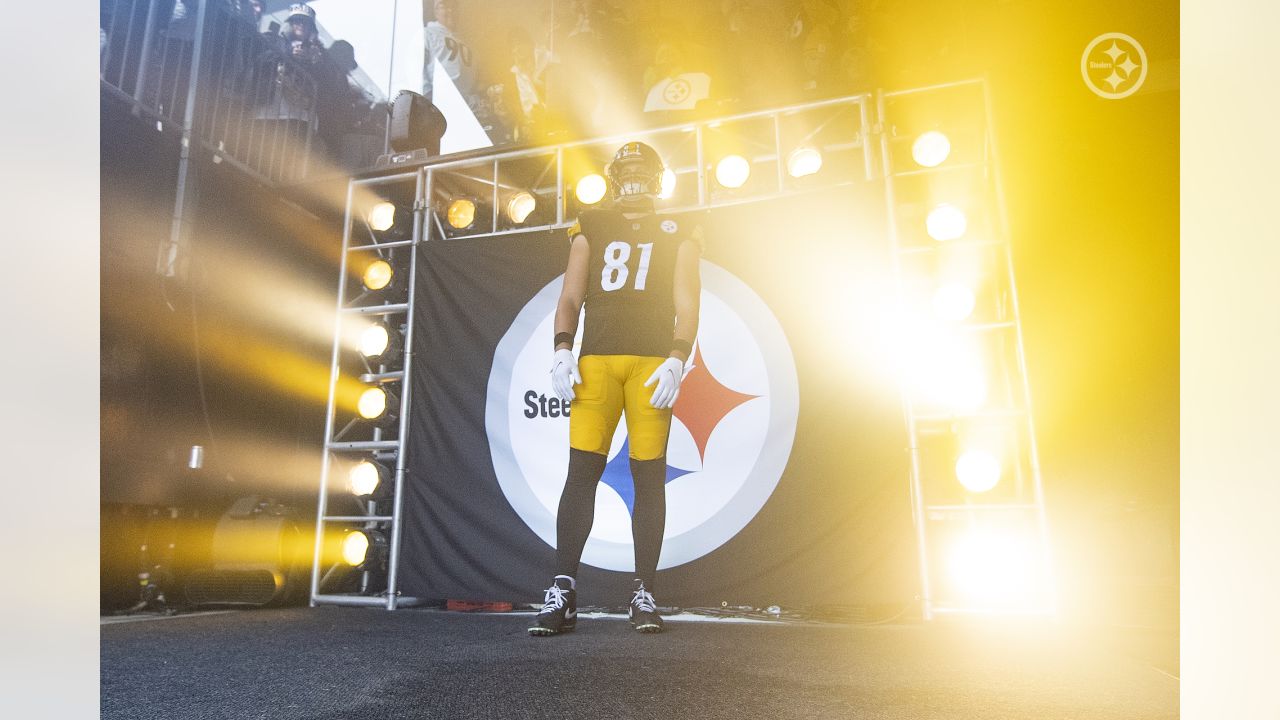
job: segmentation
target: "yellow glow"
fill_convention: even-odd
[[[471,226],[475,219],[476,206],[471,200],[465,199],[456,199],[449,206],[447,212],[447,220],[450,225],[457,229],[463,229]]]
[[[980,527],[974,527],[952,541],[948,555],[948,574],[952,585],[959,594],[969,600],[992,605],[1007,605],[1025,603],[1035,584],[1033,539],[1016,533]]]
[[[370,543],[366,533],[359,531],[352,531],[344,537],[342,545],[342,554],[343,560],[352,566],[358,566],[364,562],[366,557],[367,551]]]
[[[349,486],[353,495],[360,496],[369,496],[378,488],[381,478],[378,468],[371,461],[363,460],[352,467],[349,473]]]
[[[674,194],[677,182],[677,176],[670,168],[664,168],[661,176],[660,187],[660,191],[657,196],[658,199],[670,199]]]
[[[967,227],[967,220],[963,210],[953,205],[944,203],[937,206],[930,211],[926,219],[926,228],[929,236],[939,241],[946,241],[958,239],[965,234]]]
[[[962,332],[941,332],[938,326],[924,325],[900,331],[898,355],[904,378],[915,397],[915,401],[929,408],[926,412],[944,411],[963,414],[979,410],[986,404],[988,395],[987,373],[981,348],[974,338]]]
[[[942,367],[936,368],[926,382],[926,395],[935,402],[954,412],[961,413],[975,412],[983,407],[987,400],[988,388],[984,374],[976,364],[963,360],[947,365],[944,357]]]
[[[384,201],[375,205],[368,213],[368,223],[371,229],[379,232],[388,230],[394,225],[395,211],[395,205],[389,202]]]
[[[1001,472],[1001,465],[999,459],[989,452],[981,449],[973,449],[967,451],[960,456],[956,464],[956,475],[961,484],[970,492],[979,493],[989,491],[999,483]]]
[[[788,172],[792,177],[797,178],[817,173],[821,169],[823,161],[821,153],[814,148],[802,147],[793,151],[789,156],[787,162]]]
[[[388,328],[381,324],[374,324],[367,328],[361,335],[359,346],[360,353],[366,357],[376,357],[382,355],[387,349],[390,343],[390,337]]]
[[[976,302],[973,291],[968,286],[957,284],[949,284],[937,288],[933,294],[932,303],[935,314],[940,318],[947,321],[958,322],[970,316],[975,308]]]
[[[520,191],[510,198],[507,205],[506,212],[509,219],[513,222],[518,224],[523,223],[536,208],[537,202],[535,197],[530,193],[526,191]]]
[[[717,163],[715,173],[718,184],[728,188],[738,188],[745,184],[750,175],[750,163],[743,157],[739,155],[727,155]]]
[[[356,408],[360,416],[370,420],[375,419],[383,415],[387,408],[387,394],[381,387],[370,387],[361,394]]]
[[[951,148],[949,140],[946,135],[938,131],[929,131],[920,135],[914,142],[912,148],[912,156],[917,163],[924,167],[935,167],[946,161]]]
[[[366,288],[372,291],[382,290],[389,285],[394,275],[394,271],[391,265],[386,260],[376,259],[369,264],[365,269],[363,275],[363,282]]]
[[[590,174],[580,179],[577,184],[575,192],[577,197],[580,202],[586,205],[592,205],[600,201],[605,195],[607,188],[607,183],[604,177],[598,174]]]

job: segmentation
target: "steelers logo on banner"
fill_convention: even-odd
[[[667,516],[659,569],[682,565],[712,552],[738,534],[769,500],[785,468],[794,442],[799,399],[795,362],[781,326],[762,300],[746,284],[725,270],[703,259],[700,324],[692,364],[675,405],[667,455]],[[511,507],[535,534],[553,548],[556,540],[556,514],[569,459],[569,412],[553,394],[549,373],[555,308],[564,277],[550,282],[526,304],[497,346],[487,390],[486,427],[496,476]],[[625,421],[619,423],[596,498],[595,519],[582,562],[607,570],[630,571],[635,567],[630,523],[634,497],[630,471]]]

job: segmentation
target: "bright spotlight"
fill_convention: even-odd
[[[948,553],[948,573],[951,584],[959,594],[971,600],[983,603],[1008,606],[1025,603],[1034,589],[1035,579],[1033,545],[1029,538],[1010,532],[1001,532],[976,526],[953,540]]]
[[[715,172],[717,182],[725,188],[740,188],[746,182],[750,175],[750,164],[745,158],[739,155],[728,155],[721,159],[717,164]]]
[[[926,229],[930,237],[940,241],[956,240],[965,234],[967,227],[967,220],[963,211],[954,205],[943,203],[931,210],[926,219]]]
[[[530,193],[526,191],[520,191],[511,197],[506,206],[506,213],[509,219],[514,223],[519,224],[523,223],[536,208],[537,202],[535,197]]]
[[[372,291],[378,291],[387,287],[391,282],[394,276],[394,270],[390,263],[382,259],[375,259],[367,265],[362,275],[362,279],[366,288]]]
[[[382,386],[372,386],[362,392],[357,403],[357,411],[360,417],[383,427],[388,427],[396,420],[399,400]]]
[[[660,191],[657,196],[658,199],[670,199],[674,194],[677,182],[677,175],[669,168],[664,168],[661,178],[660,185]]]
[[[452,201],[447,210],[447,220],[450,226],[456,229],[464,229],[469,227],[475,222],[476,208],[475,203],[468,199],[460,198]]]
[[[380,356],[386,351],[390,344],[390,330],[383,324],[373,324],[363,332],[360,339],[359,351],[366,357],[375,357]]]
[[[962,362],[957,364],[943,368],[931,379],[929,395],[934,401],[954,412],[963,413],[974,412],[982,408],[987,401],[988,391],[986,380],[979,368]]]
[[[374,494],[382,484],[386,473],[386,468],[369,460],[362,460],[352,467],[348,476],[350,492],[357,497],[368,497]]]
[[[385,534],[381,531],[368,529],[350,531],[342,539],[342,560],[356,569],[369,570],[377,566],[381,567],[386,560],[388,544]]]
[[[383,201],[376,204],[368,213],[367,220],[370,228],[375,231],[380,232],[386,231],[394,225],[396,210],[394,203]]]
[[[950,151],[950,143],[946,135],[938,131],[929,131],[920,135],[914,142],[912,148],[912,156],[919,165],[930,168],[938,166],[947,159]]]
[[[382,363],[396,356],[402,348],[403,342],[400,331],[383,322],[379,322],[371,325],[362,332],[359,339],[358,350],[369,362],[377,364]]]
[[[922,403],[954,413],[969,413],[979,410],[987,403],[988,395],[987,376],[981,352],[969,342],[965,342],[963,338],[945,337],[941,338],[928,338],[912,343],[907,347],[906,368]]]
[[[973,292],[969,287],[959,284],[949,284],[937,288],[933,294],[932,303],[935,314],[940,318],[947,321],[958,322],[963,320],[971,315],[976,305],[976,299]]]
[[[344,538],[342,544],[342,557],[346,563],[354,567],[358,567],[365,563],[370,543],[368,535],[361,531],[356,530],[348,533]]]
[[[607,183],[604,177],[598,174],[590,174],[580,179],[576,186],[576,194],[578,201],[586,205],[593,205],[601,200],[605,195],[607,188]]]
[[[1001,473],[1001,465],[999,459],[986,450],[975,449],[967,451],[960,456],[956,464],[956,475],[961,484],[970,492],[981,493],[992,489],[998,483]]]
[[[802,147],[793,151],[788,157],[787,166],[789,174],[794,178],[815,174],[821,169],[823,161],[821,153],[814,148]]]

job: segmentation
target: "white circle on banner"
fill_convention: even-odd
[[[710,553],[740,532],[769,500],[784,470],[793,445],[799,400],[795,362],[781,327],[762,300],[738,278],[704,259],[701,264],[703,286],[695,367],[687,374],[675,407],[667,452],[666,523],[659,569],[681,565]],[[564,280],[561,276],[547,285],[520,312],[496,348],[487,391],[486,427],[495,473],[505,497],[527,526],[547,544],[555,547],[556,514],[569,460],[569,419],[552,391],[549,373],[555,306]],[[631,489],[624,417],[614,436],[596,501],[594,524],[583,553],[583,563],[608,570],[629,571],[635,567],[631,530]]]

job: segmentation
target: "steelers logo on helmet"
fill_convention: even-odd
[[[618,149],[606,170],[615,199],[622,199],[645,196],[654,197],[661,191],[661,180],[664,167],[663,161],[655,149],[644,143],[632,141],[624,144]]]

